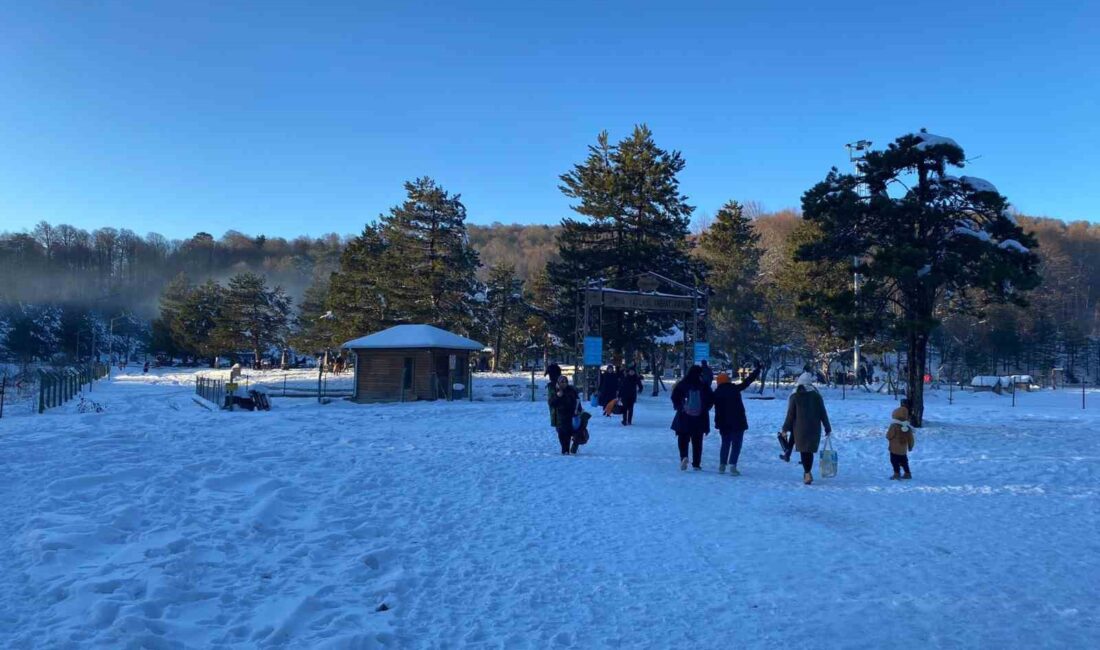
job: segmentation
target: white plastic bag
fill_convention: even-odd
[[[831,478],[837,476],[838,466],[838,456],[836,451],[832,448],[831,435],[825,437],[825,442],[820,452],[820,469],[822,478]]]

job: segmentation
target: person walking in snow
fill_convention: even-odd
[[[620,376],[614,365],[609,365],[605,372],[601,373],[600,382],[598,388],[598,405],[601,407],[607,407],[610,402],[615,399],[618,389]],[[610,416],[610,409],[605,409],[604,416]]]
[[[823,428],[826,436],[831,435],[831,427],[823,399],[813,384],[813,377],[809,372],[805,372],[797,378],[797,387],[789,398],[786,417],[779,436],[786,450],[782,458],[788,462],[793,451],[797,449],[804,472],[803,484],[812,485],[812,473],[814,454],[818,453]],[[790,434],[789,438],[785,437],[786,432]]]
[[[707,387],[712,387],[714,379],[714,373],[707,360],[703,359],[700,364],[701,370],[701,380]]]
[[[889,445],[890,460],[893,470],[890,480],[912,479],[908,459],[908,452],[915,447],[915,438],[908,421],[909,415],[908,400],[902,399],[899,407],[892,412],[892,421],[886,434]],[[904,470],[904,475],[900,474],[901,470]]]
[[[556,429],[557,425],[557,412],[550,402],[556,393],[558,379],[562,376],[562,370],[558,364],[552,363],[547,368],[545,373],[549,380],[546,390],[547,394],[547,402],[550,414],[550,425]]]
[[[719,473],[724,473],[729,465],[731,475],[739,477],[738,462],[743,443],[744,434],[748,427],[746,413],[741,393],[756,381],[762,371],[762,364],[757,362],[753,371],[744,381],[735,383],[731,381],[729,375],[723,371],[717,375],[717,387],[714,392],[714,423],[720,434],[721,438]]]
[[[633,366],[627,369],[623,378],[620,382],[618,393],[618,399],[622,409],[622,426],[628,426],[632,425],[634,410],[638,395],[643,389],[642,380]]]
[[[573,418],[578,411],[580,397],[575,388],[569,385],[568,378],[563,375],[558,377],[555,390],[550,399],[550,407],[555,411],[556,419],[556,427],[562,455],[568,455],[576,452],[576,446],[571,450],[570,443],[574,433]]]
[[[690,443],[692,454],[692,465],[695,470],[701,470],[702,446],[704,436],[710,432],[709,412],[713,405],[713,394],[709,385],[702,383],[700,366],[692,366],[683,379],[676,384],[671,393],[671,400],[676,413],[671,427],[677,434],[681,470],[686,470],[688,462],[688,448]]]

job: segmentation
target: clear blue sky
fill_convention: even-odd
[[[182,238],[202,229],[218,235],[230,228],[271,235],[351,233],[401,199],[403,180],[427,174],[463,196],[472,222],[555,223],[569,211],[556,177],[582,158],[600,129],[622,138],[635,123],[648,122],[661,146],[682,151],[688,163],[681,186],[701,212],[712,212],[729,198],[759,201],[771,210],[798,205],[800,194],[835,165],[848,165],[843,143],[864,137],[881,144],[918,127],[957,139],[974,160],[968,172],[991,180],[1025,213],[1100,221],[1100,10],[1097,2],[859,2],[648,3],[280,2],[42,2],[5,2],[0,27],[0,230],[21,230],[42,219],[90,228],[107,224]]]

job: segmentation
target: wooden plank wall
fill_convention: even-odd
[[[414,359],[413,389],[405,392],[404,400],[431,399],[431,353],[427,350],[356,350],[357,358],[356,376],[357,402],[400,401],[402,397],[401,393],[402,377],[405,359],[409,357]]]

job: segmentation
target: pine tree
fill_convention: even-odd
[[[268,288],[265,277],[247,271],[230,278],[224,296],[223,310],[214,337],[225,349],[232,350],[248,349],[253,352],[255,364],[258,368],[264,353],[274,346],[285,347],[291,300],[280,286]]]
[[[522,326],[526,310],[523,293],[523,282],[516,277],[514,264],[500,263],[490,268],[486,283],[486,290],[489,334],[494,343],[493,371],[498,371],[502,364],[506,366],[514,359],[517,347],[524,343],[525,333]]]
[[[710,298],[711,342],[715,347],[733,353],[750,351],[757,336],[758,327],[753,314],[760,299],[756,291],[756,277],[759,270],[761,254],[759,247],[760,238],[753,228],[750,220],[744,216],[742,206],[735,201],[730,201],[718,211],[712,224],[701,235],[694,253],[706,266],[707,284],[715,294]],[[736,353],[732,359],[737,363]]]
[[[478,320],[474,307],[481,292],[475,273],[480,265],[478,255],[469,244],[465,224],[466,210],[458,195],[450,194],[431,179],[424,177],[405,184],[408,199],[381,218],[381,229],[384,241],[382,259],[386,282],[379,285],[385,298],[386,320],[393,322],[424,323],[463,333],[471,332]]]
[[[1022,292],[1038,285],[1036,240],[1019,226],[1007,210],[1008,202],[989,181],[967,176],[957,178],[946,173],[949,166],[962,167],[965,163],[964,151],[955,141],[923,132],[898,137],[886,150],[870,152],[859,164],[859,175],[839,174],[835,169],[803,196],[804,217],[820,227],[820,238],[801,247],[799,258],[848,264],[852,272],[857,258],[862,279],[858,300],[851,289],[834,297],[834,303],[848,306],[863,322],[884,322],[904,336],[907,349],[907,389],[912,424],[920,426],[924,417],[923,386],[929,337],[944,312],[945,298],[979,291],[993,300],[1023,302]]]
[[[581,218],[563,220],[559,240],[559,260],[548,265],[550,276],[559,294],[554,326],[556,334],[569,342],[573,339],[578,289],[589,280],[604,279],[612,286],[633,288],[633,280],[639,273],[653,271],[689,285],[694,283],[698,270],[690,258],[686,238],[693,209],[680,192],[677,176],[685,164],[679,152],[669,152],[656,146],[649,128],[639,124],[631,135],[615,145],[610,145],[607,132],[601,133],[585,161],[560,177],[562,194],[576,201],[572,208]],[[651,337],[660,333],[672,324],[674,317],[620,313],[609,314],[603,333],[612,348],[623,350],[640,347]]]
[[[299,311],[295,318],[294,333],[290,340],[292,346],[303,352],[318,353],[336,349],[342,342],[337,333],[335,313],[327,307],[330,296],[330,280],[322,277],[316,279],[305,291],[299,304]]]
[[[331,317],[322,327],[332,329],[335,339],[346,341],[377,331],[392,322],[388,314],[392,313],[387,303],[386,290],[392,284],[383,254],[386,246],[381,229],[377,224],[368,224],[360,235],[348,242],[340,258],[339,270],[331,275],[325,303],[326,309],[319,314],[303,313],[298,316],[304,328],[307,322],[317,326],[317,318],[331,312]]]
[[[222,319],[224,304],[224,289],[211,279],[204,283],[191,288],[179,308],[178,314],[170,326],[175,343],[194,357],[208,359],[212,365],[216,356],[227,349],[222,347],[215,335],[215,331]]]
[[[154,319],[151,325],[152,334],[150,344],[151,350],[173,356],[189,352],[180,344],[178,335],[174,332],[173,327],[178,327],[180,320],[180,314],[192,288],[190,280],[186,274],[181,272],[166,285],[160,297],[160,307],[158,316]]]

